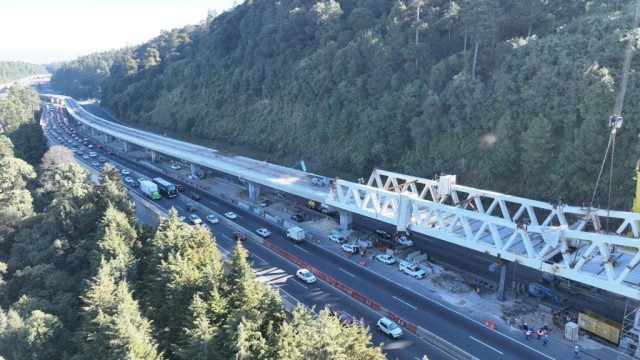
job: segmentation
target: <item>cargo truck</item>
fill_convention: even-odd
[[[304,229],[303,229],[299,227],[295,226],[290,228],[287,231],[287,238],[295,242],[299,243],[303,242],[305,238],[305,234]]]
[[[141,180],[140,183],[140,188],[143,193],[146,196],[153,200],[157,200],[161,198],[161,196],[158,192],[158,188],[156,184],[153,182],[149,180]]]
[[[157,185],[159,193],[167,197],[168,198],[173,198],[177,196],[178,192],[175,185],[163,179],[158,177],[153,179],[153,182]]]

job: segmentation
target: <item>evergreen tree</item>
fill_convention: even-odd
[[[81,327],[78,331],[76,341],[79,349],[74,359],[122,359],[126,358],[145,359],[162,359],[162,354],[158,353],[156,343],[151,336],[151,324],[141,314],[137,303],[132,296],[126,281],[116,282],[114,278],[120,275],[114,274],[110,263],[103,261],[98,272],[90,282],[86,293],[83,297],[84,305],[81,312],[83,320]]]

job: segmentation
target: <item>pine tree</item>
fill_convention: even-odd
[[[138,241],[136,232],[124,213],[109,205],[100,224],[98,232],[98,240],[92,254],[92,268],[97,270],[102,260],[109,262],[118,279],[128,279],[130,282],[136,280],[136,267],[137,261],[134,257],[134,252],[136,252],[140,246]]]
[[[80,350],[74,358],[79,359],[122,359],[126,358],[139,359],[161,359],[162,355],[157,352],[157,345],[151,336],[151,323],[141,315],[137,302],[133,299],[126,281],[115,282],[113,271],[109,263],[103,261],[97,275],[90,282],[88,290],[83,298],[84,304],[82,311],[83,323],[77,333],[77,342]]]

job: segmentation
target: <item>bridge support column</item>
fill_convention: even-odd
[[[496,294],[498,300],[503,301],[506,299],[505,292],[506,284],[506,278],[508,263],[503,261],[500,263],[494,263],[490,265],[490,270],[493,272],[500,270],[500,278],[498,287],[497,296]]]
[[[152,150],[150,151],[151,155],[151,162],[154,163],[156,162],[158,155],[158,153]]]
[[[90,133],[93,137],[94,136],[96,135],[96,130],[94,128],[90,128]]]
[[[190,172],[192,177],[195,178],[196,178],[196,171],[197,173],[196,165],[192,163],[190,165]]]
[[[340,218],[340,229],[345,230],[347,230],[351,228],[353,220],[353,213],[345,210],[340,210],[338,211]]]
[[[257,199],[260,195],[260,184],[255,183],[250,181],[246,181],[248,188],[249,199],[253,200]]]
[[[108,134],[104,133],[103,136],[103,142],[106,144],[108,144],[109,140],[109,138]]]
[[[125,141],[123,141],[123,148],[124,152],[128,152],[132,150],[132,145],[129,143]]]

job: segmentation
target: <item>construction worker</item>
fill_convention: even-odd
[[[529,330],[528,324],[525,322],[523,326],[523,330],[526,332],[528,330]]]
[[[537,335],[537,339],[540,340],[541,340],[543,335],[544,335],[544,331],[540,328],[541,329],[538,329],[536,333]]]
[[[526,339],[528,342],[532,333],[532,330],[530,329],[528,330],[527,330],[525,334],[526,334]]]
[[[548,336],[546,333],[543,338],[543,346],[546,347],[548,340]]]
[[[575,359],[579,359],[580,358],[579,353],[579,347],[577,346],[575,346],[574,351],[574,357]]]

